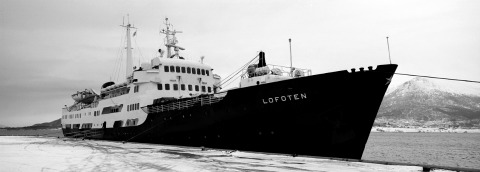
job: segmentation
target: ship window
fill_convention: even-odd
[[[205,70],[203,69],[201,69],[202,75],[205,75]]]
[[[173,90],[178,90],[178,84],[173,84]]]
[[[134,93],[139,92],[139,85],[136,85],[134,88]]]
[[[191,68],[189,67],[187,67],[187,73],[190,74],[191,72]]]
[[[188,90],[191,91],[192,91],[192,85],[188,85]]]
[[[204,86],[202,86],[202,92],[206,92],[206,87]]]
[[[139,103],[137,103],[137,111],[139,108]]]
[[[209,70],[206,70],[206,75],[209,76]]]
[[[175,67],[174,66],[170,66],[170,72],[175,72]]]
[[[158,90],[162,90],[163,89],[162,85],[163,86],[162,84],[157,84],[157,88]]]
[[[192,74],[196,74],[196,69],[194,68],[192,68]]]
[[[102,114],[107,114],[112,113],[121,112],[121,110],[123,106],[123,104],[119,104],[121,105],[115,106],[104,107],[102,111]]]
[[[185,84],[181,84],[181,90],[185,90]]]
[[[176,66],[176,72],[179,73],[180,73],[180,67],[178,66]]]
[[[199,86],[197,85],[195,85],[195,91],[199,91]]]
[[[164,68],[165,72],[169,72],[169,66],[164,66]]]
[[[208,91],[210,94],[211,91],[211,87],[208,87]]]
[[[201,73],[199,68],[197,68],[197,74],[200,75]]]
[[[170,90],[170,85],[169,84],[165,84],[165,90]]]
[[[182,73],[186,73],[186,71],[185,67],[181,67],[181,69]]]

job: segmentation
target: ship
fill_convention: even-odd
[[[397,64],[383,64],[372,67],[344,70],[318,74],[314,74],[308,69],[267,64],[265,52],[260,51],[256,57],[242,67],[238,72],[240,80],[237,87],[222,91],[222,84],[226,82],[218,75],[213,73],[213,68],[203,62],[203,58],[199,61],[188,60],[180,55],[180,51],[186,49],[178,45],[176,34],[183,33],[174,29],[166,18],[165,23],[166,29],[162,29],[160,33],[165,34],[165,50],[160,49],[158,56],[134,69],[132,63],[131,32],[132,24],[121,25],[126,29],[126,43],[127,59],[125,82],[119,83],[108,81],[101,85],[100,92],[89,89],[72,94],[75,104],[62,108],[62,129],[64,137],[173,145],[192,147],[272,153],[278,154],[357,159],[361,158],[373,124],[385,93],[397,68]]]

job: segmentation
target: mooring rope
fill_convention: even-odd
[[[448,78],[440,77],[429,76],[423,75],[408,74],[400,73],[396,73],[394,74],[401,75],[411,76],[422,77],[428,78],[439,79],[447,80],[460,81],[465,82],[480,83],[480,81],[465,80],[461,79]]]

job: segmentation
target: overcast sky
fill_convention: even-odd
[[[426,1],[412,0],[390,1],[386,0],[366,1],[274,0],[259,0],[157,1],[122,1],[118,0],[104,1],[32,0],[0,0],[0,69],[0,124],[11,126],[23,126],[55,120],[61,117],[61,107],[72,104],[71,93],[88,88],[99,89],[100,85],[111,79],[124,78],[124,70],[117,72],[124,31],[121,27],[123,15],[130,14],[130,20],[138,29],[134,42],[134,66],[140,61],[148,61],[157,54],[157,48],[163,48],[163,37],[158,33],[165,17],[169,18],[175,29],[185,32],[178,35],[179,45],[187,49],[181,53],[188,59],[198,60],[205,55],[205,62],[214,68],[213,72],[225,77],[255,56],[260,49],[266,53],[267,63],[289,66],[289,52],[288,39],[292,37],[293,66],[312,69],[315,74],[389,63],[385,36],[389,36],[392,62],[400,65],[397,72],[474,80],[480,80],[480,0],[436,0]],[[394,76],[393,86],[405,81],[410,77]]]

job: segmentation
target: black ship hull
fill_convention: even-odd
[[[153,111],[160,105],[155,103],[143,108],[149,113],[145,123],[138,126],[97,129],[95,133],[101,133],[85,137],[97,139],[152,143],[249,151],[287,154],[356,159],[361,158],[375,118],[387,88],[396,69],[397,65],[380,65],[374,70],[359,71],[355,72],[342,71],[304,77],[232,90],[228,91],[225,96],[213,103],[194,105],[188,107],[171,110],[160,111]],[[65,136],[76,131],[63,129]]]

